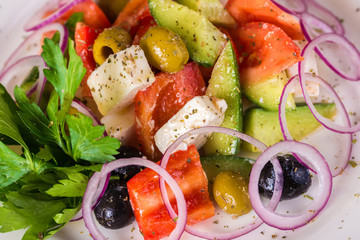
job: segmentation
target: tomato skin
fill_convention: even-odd
[[[174,74],[164,73],[160,73],[156,76],[156,80],[153,84],[143,91],[138,92],[135,98],[135,125],[138,142],[143,153],[151,160],[158,160],[161,158],[161,154],[156,146],[153,138],[157,130],[162,126],[185,105],[187,101],[191,100],[193,97],[205,94],[205,83],[202,77],[199,67],[196,63],[191,62],[191,63],[186,64],[182,70]]]
[[[271,23],[279,27],[285,31],[292,39],[300,40],[305,39],[301,29],[299,22],[295,18],[283,11],[278,7],[270,0],[229,0],[225,6],[225,7],[233,17],[239,25],[242,25],[249,22],[266,22]]]
[[[267,23],[255,22],[245,24],[237,29],[235,36],[241,56],[240,67],[239,65],[242,87],[244,88],[257,83],[264,81],[277,74],[296,63],[303,60],[301,56],[300,49],[284,31],[275,25]]]
[[[93,28],[83,23],[78,22],[76,26],[74,37],[75,41],[75,49],[76,53],[80,56],[85,68],[86,68],[86,73],[80,85],[81,92],[80,92],[83,97],[92,97],[90,89],[87,84],[87,80],[90,75],[96,68],[96,63],[93,56],[92,46],[100,31]]]
[[[169,235],[175,226],[175,222],[170,217],[162,200],[159,185],[159,181],[157,173],[149,169],[146,169],[136,175],[127,183],[130,199],[140,230],[143,235],[145,240],[158,240]],[[188,218],[188,224],[194,224],[210,217],[214,215],[215,211],[214,207],[209,197],[208,186],[208,182],[201,165],[200,161],[200,157],[195,146],[191,144],[186,151],[178,151],[171,155],[166,169],[179,185],[185,197],[187,204]],[[170,188],[167,188],[170,201],[175,211],[177,212],[175,197]]]
[[[102,29],[110,27],[111,25],[110,21],[109,21],[104,13],[98,6],[98,5],[91,0],[87,0],[76,5],[71,8],[60,17],[56,22],[65,23],[72,14],[78,12],[82,12],[84,15],[84,23],[96,29]]]
[[[196,96],[204,95],[205,93],[206,87],[200,71],[198,65],[194,63],[189,63],[180,71],[174,74],[164,73],[157,74],[158,76],[172,80],[172,83],[168,84],[162,89],[160,94],[157,100],[155,109],[154,110],[154,116],[155,124],[160,127],[162,126],[173,116],[191,99]]]
[[[126,5],[124,9],[122,10],[113,24],[113,26],[119,26],[124,29],[130,32],[131,35],[134,36],[137,30],[136,28],[141,20],[147,17],[150,17],[151,15],[148,4],[148,0],[130,0]]]
[[[154,18],[151,16],[152,17],[147,17],[141,20],[137,27],[137,30],[135,35],[133,39],[133,45],[139,45],[139,43],[142,37],[149,29],[150,28],[154,26],[157,26],[157,24]],[[133,33],[136,30],[132,30]]]

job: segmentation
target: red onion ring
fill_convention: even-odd
[[[305,225],[315,218],[328,202],[331,193],[332,185],[332,176],[328,165],[323,156],[313,147],[307,144],[293,141],[283,141],[273,145],[263,152],[257,159],[252,168],[249,184],[249,192],[252,205],[255,211],[264,222],[269,225],[277,228],[281,230],[291,230]],[[314,199],[303,214],[278,214],[263,205],[259,194],[258,183],[260,177],[261,171],[267,162],[280,152],[294,152],[308,161],[308,165],[312,165],[316,170],[318,174],[319,184],[318,196],[314,198]]]
[[[24,28],[26,30],[24,31],[29,31],[36,30],[45,26],[55,21],[71,8],[76,5],[80,3],[86,1],[84,0],[75,0],[64,3],[63,1],[57,2],[59,1],[50,1],[51,4],[47,3],[45,9],[42,9],[38,12],[33,15],[28,21]],[[43,19],[44,14],[48,11],[55,10],[53,9],[58,9],[50,15],[44,18]],[[56,4],[56,6],[53,5]]]
[[[29,71],[34,67],[38,67],[39,69],[39,77],[36,83],[39,87],[39,81],[44,81],[45,77],[44,78],[43,70],[46,66],[45,62],[41,56],[37,55],[33,56],[29,56],[21,59],[17,61],[10,66],[3,70],[1,74],[0,75],[0,83],[3,84],[11,96],[14,98],[14,94],[13,94],[15,87],[16,86],[20,86],[23,82],[26,79],[22,77],[17,77],[18,74],[23,72],[23,69],[30,69],[27,71]],[[39,103],[40,96],[36,94],[36,98],[35,101]]]
[[[71,106],[75,108],[80,112],[89,117],[93,120],[93,126],[102,125],[100,121],[97,117],[92,111],[91,109],[86,106],[80,101],[75,99],[71,104]]]
[[[285,140],[293,140],[288,128],[286,119],[285,114],[285,105],[287,97],[290,93],[295,84],[297,79],[298,79],[298,75],[297,75],[290,79],[284,88],[283,92],[280,99],[279,110],[279,117],[280,125],[283,136]],[[323,87],[327,89],[333,97],[335,99],[338,112],[346,123],[348,127],[351,127],[351,122],[348,114],[345,107],[340,98],[334,89],[324,80],[320,77],[312,74],[306,73],[305,76],[310,79],[310,81],[318,83]],[[353,136],[349,134],[344,143],[345,149],[343,148],[344,156],[341,161],[336,168],[331,170],[332,176],[335,177],[341,174],[346,168],[351,157]],[[302,89],[302,91],[306,91],[306,89]],[[302,162],[300,158],[297,159]]]
[[[320,16],[320,17],[324,23],[325,22],[329,27],[330,25],[333,32],[334,32],[338,34],[343,35],[345,34],[345,30],[343,26],[337,17],[330,11],[323,6],[317,3],[316,1],[312,0],[303,0],[305,1],[307,6],[308,6],[308,13],[310,13],[314,16]]]
[[[311,41],[306,45],[302,51],[302,55],[305,59],[314,48],[316,52],[319,56],[331,70],[341,77],[353,81],[360,81],[360,68],[358,63],[360,62],[360,53],[354,45],[347,39],[343,36],[333,33],[325,33],[320,35]],[[330,62],[321,52],[316,49],[319,44],[325,42],[332,42],[337,44],[341,46],[343,50],[347,52],[346,58],[350,58],[350,62],[353,63],[352,68],[356,71],[352,73],[347,73],[339,69]],[[300,63],[299,68],[300,70]],[[301,75],[300,78],[301,81]]]
[[[18,60],[26,56],[34,55],[38,55],[42,52],[41,45],[42,40],[45,33],[53,31],[58,31],[60,34],[60,40],[59,45],[63,53],[66,48],[68,40],[68,31],[66,27],[58,23],[52,23],[41,28],[36,31],[26,38],[14,52],[5,62],[5,67],[9,66]]]
[[[289,14],[297,16],[302,13],[307,12],[307,6],[304,1],[305,0],[271,0],[273,3],[283,11]]]
[[[303,34],[308,41],[311,41],[314,37],[312,34],[314,29],[318,29],[322,31],[322,33],[318,33],[318,34],[327,33],[334,33],[334,31],[328,24],[324,22],[316,16],[313,15],[309,13],[303,13],[301,16],[300,26],[301,26]]]
[[[189,131],[181,136],[172,144],[168,148],[165,152],[162,159],[160,166],[166,168],[170,156],[182,142],[183,140],[192,135],[201,134],[211,132],[216,132],[223,133],[228,135],[235,136],[252,144],[262,151],[267,149],[266,145],[259,141],[243,133],[231,129],[220,127],[212,127],[207,126]],[[233,239],[239,237],[248,233],[254,230],[260,226],[263,222],[257,217],[253,222],[246,226],[238,229],[233,232],[228,233],[224,233],[218,234],[205,232],[201,231],[189,226],[186,226],[185,231],[195,236],[207,239]],[[274,170],[276,175],[275,187],[274,188],[274,193],[272,197],[268,206],[270,210],[274,211],[280,200],[282,192],[283,181],[282,169],[279,162],[277,159],[272,162],[274,166]],[[172,218],[176,218],[176,214],[171,205],[166,191],[164,180],[160,177],[159,179],[160,183],[160,188],[163,200],[166,207],[169,213]]]
[[[183,194],[178,184],[165,169],[153,162],[145,159],[139,158],[127,158],[125,159],[119,159],[103,165],[101,172],[95,172],[88,182],[88,185],[83,198],[82,209],[83,218],[86,226],[93,239],[97,240],[99,239],[106,240],[106,238],[97,227],[94,220],[92,212],[93,201],[96,197],[96,189],[98,188],[100,181],[104,178],[112,171],[120,167],[123,167],[131,165],[138,165],[146,167],[151,169],[155,171],[165,180],[172,190],[176,198],[177,205],[179,212],[178,217],[176,221],[176,227],[170,235],[168,239],[172,239],[179,240],[185,229],[187,215],[186,206],[186,202]]]
[[[95,199],[92,203],[92,210],[94,210],[97,204],[100,200],[104,194],[107,188],[109,181],[110,181],[111,173],[108,173],[106,177],[100,179],[100,181],[94,195],[93,199]],[[77,221],[83,219],[82,213],[81,209],[70,221],[71,222]]]
[[[305,101],[308,106],[316,119],[325,127],[330,130],[340,133],[354,133],[360,131],[360,124],[352,126],[342,126],[333,122],[319,114],[315,108],[306,90],[305,79],[304,66],[303,62],[299,62],[299,75],[300,83],[303,93]],[[318,37],[311,42],[303,49],[302,54],[306,62],[306,58],[309,54],[316,46],[320,42],[326,41],[330,38],[335,37],[339,37],[339,39],[345,39],[337,34],[323,34]],[[334,99],[338,107],[342,105],[341,99],[335,96]],[[360,63],[360,58],[359,61]]]

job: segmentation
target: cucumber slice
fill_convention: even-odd
[[[223,4],[218,0],[178,0],[178,4],[179,3],[188,7],[198,12],[199,12],[213,23],[217,25],[223,26],[229,28],[236,26],[236,22],[226,9],[225,9]]]
[[[184,41],[189,52],[191,59],[203,66],[208,67],[213,66],[227,41],[225,35],[219,30],[205,17],[200,14],[200,13],[186,7],[171,0],[149,0],[149,8],[153,17],[159,25],[167,28],[180,35]]]
[[[244,94],[250,101],[259,106],[268,110],[277,111],[281,95],[285,85],[287,83],[288,79],[287,75],[285,71],[281,72],[281,73],[274,76],[264,81],[257,84],[251,85],[244,89],[243,90]],[[292,94],[288,96],[286,106],[286,110],[295,110],[295,101]]]
[[[230,42],[228,42],[216,63],[212,73],[206,93],[206,95],[226,100],[228,108],[225,112],[224,120],[221,126],[239,131],[242,131],[243,123],[242,99],[241,97],[239,76],[236,58],[233,48]],[[220,133],[214,133],[206,143],[204,146],[204,151],[206,155],[212,155],[216,154],[225,155],[235,155],[240,147],[240,138],[235,137]]]
[[[278,111],[269,111],[258,108],[252,108],[246,112],[244,120],[244,133],[249,135],[261,141],[268,146],[270,146],[280,141],[284,140],[279,123]],[[286,113],[287,124],[292,137],[296,140],[300,140],[321,126],[321,124],[315,119],[307,106],[297,106],[296,110],[290,111]],[[332,118],[336,113],[336,108],[335,104],[316,104],[315,106],[318,112],[325,117]],[[258,152],[257,148],[247,142],[243,142],[242,147],[253,152]]]

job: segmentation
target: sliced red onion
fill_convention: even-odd
[[[110,180],[111,174],[111,172],[109,172],[106,176],[105,178],[102,178],[100,183],[98,189],[102,191],[96,191],[95,197],[96,201],[93,204],[92,209],[94,210],[95,207],[100,200],[103,196],[104,195]]]
[[[282,230],[292,230],[307,224],[318,215],[327,203],[331,194],[332,184],[332,176],[328,165],[323,156],[313,147],[307,144],[293,141],[283,141],[273,145],[263,152],[257,159],[252,168],[249,184],[249,193],[252,205],[255,211],[262,220],[267,224]],[[261,172],[266,163],[276,155],[285,152],[293,152],[297,154],[309,165],[313,166],[317,172],[319,184],[319,188],[317,192],[317,195],[312,202],[302,214],[279,214],[264,206],[260,198],[258,184]]]
[[[302,13],[306,12],[307,11],[307,7],[304,1],[305,0],[272,0],[273,3],[277,6],[283,11],[289,14],[297,16]]]
[[[305,59],[314,48],[316,52],[329,68],[342,78],[353,81],[360,81],[360,65],[359,67],[360,59],[360,53],[358,49],[347,39],[344,36],[333,33],[325,33],[320,35],[311,41],[306,45],[302,51],[302,55]],[[328,42],[335,43],[339,46],[344,54],[344,58],[348,59],[351,66],[349,66],[352,71],[348,73],[343,70],[338,68],[334,65],[333,61],[339,60],[339,56],[333,58],[332,61],[324,56],[321,51],[318,50],[319,44],[323,43]]]
[[[78,111],[91,118],[93,121],[94,126],[99,125],[101,125],[101,123],[99,119],[97,117],[92,111],[92,110],[83,104],[82,102],[75,99],[71,104],[71,106],[77,109]]]
[[[47,6],[33,15],[28,21],[24,28],[26,30],[24,31],[29,31],[36,30],[45,26],[53,22],[59,18],[71,8],[76,5],[80,3],[86,1],[84,0],[74,0],[64,3],[64,1],[57,2],[59,1],[51,1],[45,5]],[[51,11],[55,11],[52,14],[44,18],[44,14]]]
[[[340,133],[354,133],[360,131],[360,124],[357,124],[353,126],[342,126],[338,124],[334,123],[334,122],[318,113],[313,104],[310,97],[307,92],[306,89],[306,80],[307,76],[309,76],[304,73],[304,64],[303,62],[299,62],[299,75],[300,83],[303,93],[305,101],[308,106],[316,119],[326,128],[333,131]],[[306,61],[306,57],[307,57],[311,50],[313,50],[316,45],[316,42],[320,42],[315,40],[315,44],[310,43],[303,49],[303,53],[302,54],[305,59],[304,61]],[[341,106],[342,109],[343,105],[341,99],[336,95],[338,94],[334,94],[334,91],[329,92],[335,96],[334,100],[337,106]],[[336,36],[340,36],[338,35],[331,34],[330,33],[331,37]],[[328,39],[326,35],[324,39]],[[320,38],[324,35],[322,35],[317,38]],[[360,63],[360,58],[359,61]]]
[[[45,33],[54,31],[58,31],[60,34],[60,40],[59,45],[63,53],[66,48],[68,40],[68,31],[66,27],[58,23],[52,23],[41,28],[36,31],[26,38],[26,40],[20,44],[20,45],[15,51],[7,60],[5,63],[5,67],[9,66],[18,60],[27,56],[34,55],[40,55],[42,51],[42,41]]]
[[[160,164],[165,170],[170,156],[185,139],[190,136],[200,134],[212,132],[217,132],[222,133],[240,138],[256,146],[259,150],[263,151],[267,149],[266,145],[259,141],[243,133],[231,129],[220,127],[215,127],[209,126],[192,130],[179,137],[165,152]],[[259,227],[262,223],[261,219],[256,218],[253,222],[232,232],[218,234],[214,233],[204,232],[195,228],[186,225],[185,231],[195,236],[207,239],[233,239],[239,237],[248,233],[254,230]],[[278,160],[276,159],[271,163],[273,163],[276,176],[274,191],[273,195],[268,206],[270,210],[274,211],[279,202],[281,197],[283,184],[283,180],[282,169]],[[164,203],[169,213],[172,218],[176,218],[176,214],[171,205],[166,191],[165,184],[164,180],[160,177],[159,179],[160,183],[160,188],[162,195]]]
[[[301,13],[301,18],[300,25],[302,29],[302,31],[305,37],[308,41],[310,41],[319,35],[323,33],[334,33],[334,30],[326,23],[317,17],[309,13],[303,13],[302,15]]]
[[[286,119],[285,114],[285,108],[288,95],[290,94],[298,79],[298,74],[288,81],[283,91],[280,99],[279,110],[279,118],[281,130],[283,134],[284,140],[293,140],[288,128]],[[340,98],[334,89],[324,80],[318,76],[311,74],[307,73],[304,75],[310,82],[315,82],[319,84],[327,90],[332,96],[336,103],[338,113],[342,118],[345,122],[348,127],[351,127],[350,119],[345,107]],[[337,167],[331,170],[333,178],[342,173],[347,166],[349,161],[351,157],[352,147],[352,142],[353,138],[352,134],[348,134],[346,139],[343,143],[342,153],[343,151],[343,157],[339,157],[341,160]],[[312,166],[306,166],[309,168],[316,173],[316,171],[310,168]],[[304,164],[301,159],[297,157],[298,160]],[[306,89],[302,89],[302,91],[306,91]],[[316,112],[316,108],[314,107],[314,108]],[[311,111],[313,114],[315,112]]]
[[[11,96],[14,98],[13,91],[14,93],[15,86],[21,86],[25,79],[27,74],[35,67],[39,67],[39,77],[36,84],[39,86],[39,83],[45,79],[43,72],[43,70],[46,66],[45,62],[41,56],[36,55],[34,56],[29,56],[21,59],[17,61],[13,64],[2,71],[0,75],[0,83],[3,84]],[[35,102],[39,102],[40,96],[37,94]]]
[[[37,88],[37,84],[38,86],[37,81],[26,93],[27,97],[29,97],[35,93]]]
[[[327,9],[322,5],[318,4],[316,1],[312,0],[304,0],[306,4],[308,7],[308,11],[306,11],[314,16],[317,16],[324,22],[334,30],[331,32],[334,32],[338,34],[343,35],[345,34],[345,30],[338,17],[335,16],[332,12]]]
[[[157,172],[161,178],[165,179],[165,180],[172,190],[176,198],[177,206],[179,213],[176,223],[177,223],[175,228],[168,238],[170,240],[179,240],[185,229],[187,215],[186,202],[183,194],[178,184],[165,169],[153,162],[145,159],[139,158],[127,158],[125,159],[119,159],[103,165],[101,172],[95,172],[88,182],[88,185],[83,198],[82,209],[83,218],[86,226],[93,239],[98,240],[98,239],[103,240],[107,239],[101,232],[96,225],[93,216],[92,212],[93,200],[97,198],[96,193],[99,186],[100,181],[108,175],[112,171],[118,168],[133,165],[137,165],[146,167],[151,169]]]
[[[94,195],[92,205],[92,210],[94,210],[97,204],[100,200],[104,194],[107,188],[111,176],[111,172],[109,173],[108,173],[106,177],[100,179],[100,181]],[[83,219],[82,212],[83,211],[79,211],[71,220],[71,222],[76,221]]]

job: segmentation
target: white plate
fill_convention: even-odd
[[[293,239],[298,240],[302,239],[315,240],[321,239],[340,240],[360,239],[360,230],[358,222],[360,215],[360,200],[359,196],[360,190],[360,166],[354,168],[348,167],[345,172],[334,180],[333,191],[329,203],[320,215],[312,223],[294,231],[282,231],[263,225],[258,230],[238,239]],[[23,40],[27,34],[21,30],[27,19],[33,12],[44,4],[45,0],[0,0],[0,41],[1,45],[0,64],[0,69],[8,57]],[[324,4],[340,18],[344,19],[344,23],[348,37],[360,49],[360,31],[359,27],[360,17],[360,0],[322,0],[320,3]],[[343,82],[327,72],[325,68],[322,75],[338,86],[336,88],[345,101],[349,112],[357,112],[351,119],[359,122],[360,118],[359,104],[360,100],[360,85],[356,83]],[[342,147],[342,138],[335,134],[331,134],[323,129],[308,138],[308,142],[319,148],[330,162]],[[69,224],[50,239],[57,240],[91,239],[82,221]],[[128,227],[118,231],[103,230],[110,239],[142,239],[135,222]],[[205,227],[213,230],[219,227],[218,231],[226,231],[226,227],[239,226],[240,220],[235,221],[223,215],[218,215],[206,222]],[[20,230],[12,232],[0,234],[0,239],[20,239],[24,231]],[[355,134],[357,140],[354,144],[353,155],[353,161],[360,163],[359,137]],[[280,205],[280,209],[297,206],[297,200]],[[184,234],[183,239],[196,240],[197,238]],[[310,194],[316,191],[316,184],[314,183]],[[214,220],[219,220],[219,224],[213,224]],[[302,199],[301,202],[311,201]]]

